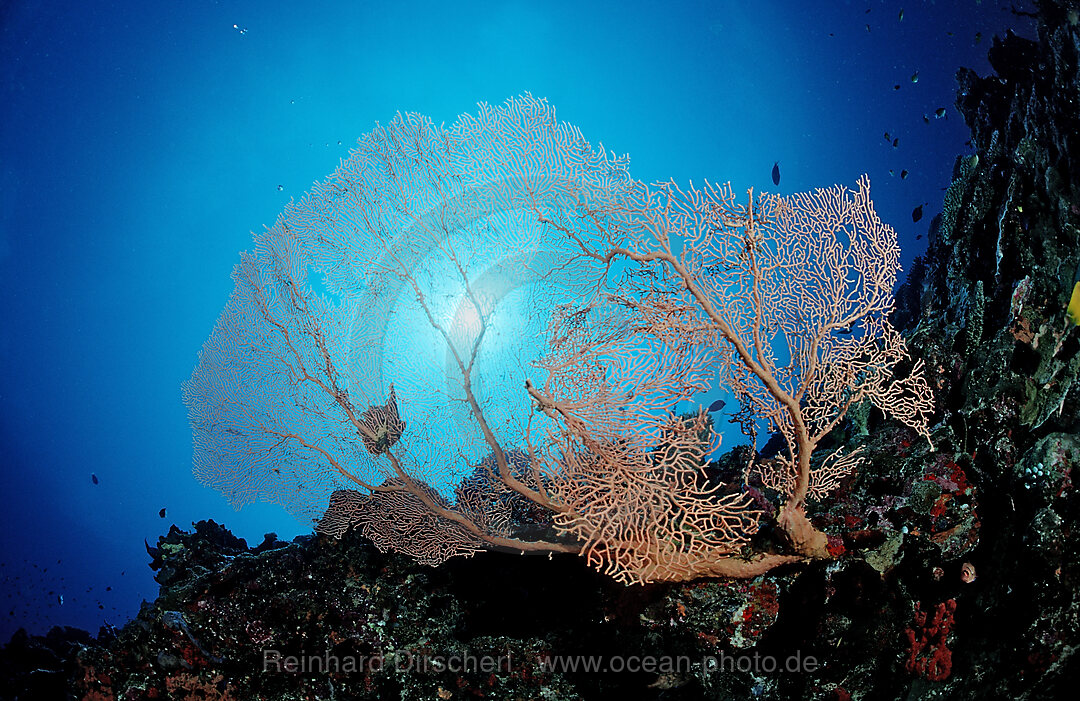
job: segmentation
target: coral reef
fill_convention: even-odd
[[[574,556],[519,556],[488,552],[433,568],[378,551],[354,531],[337,540],[320,534],[285,544],[270,537],[253,549],[212,521],[172,530],[149,550],[161,595],[121,630],[102,630],[96,638],[66,628],[35,638],[20,632],[0,652],[0,698],[407,699],[771,698],[775,699],[1056,698],[1080,675],[1080,604],[1073,593],[1080,584],[1080,504],[1072,472],[1080,463],[1080,330],[1066,312],[1080,267],[1080,71],[1075,2],[1041,2],[1038,42],[1011,36],[995,40],[989,54],[997,76],[982,78],[962,70],[957,104],[971,129],[977,155],[959,158],[942,215],[931,222],[930,247],[901,290],[893,320],[931,371],[937,401],[932,450],[915,432],[864,406],[829,436],[834,447],[861,447],[866,466],[843,480],[825,508],[811,502],[806,513],[829,537],[831,560],[782,567],[759,579],[624,586],[599,575]],[[744,471],[747,455],[727,454],[710,468],[719,475]],[[748,494],[763,504],[773,495],[752,469]],[[781,546],[767,528],[756,536],[755,549]]]

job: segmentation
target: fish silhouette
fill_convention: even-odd
[[[772,180],[775,186],[778,186],[780,182],[780,171],[778,162],[779,161],[775,162],[771,172]]]

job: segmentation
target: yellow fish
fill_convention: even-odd
[[[1073,288],[1071,298],[1067,307],[1067,316],[1075,325],[1080,325],[1080,282],[1076,282]]]

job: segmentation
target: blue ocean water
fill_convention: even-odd
[[[179,391],[231,290],[230,271],[255,230],[271,225],[287,202],[333,171],[358,136],[402,110],[423,112],[437,123],[526,91],[546,98],[589,139],[631,159],[631,174],[640,180],[731,181],[735,188],[790,192],[843,183],[869,173],[877,212],[899,231],[905,268],[921,251],[957,154],[969,153],[966,128],[952,105],[956,67],[989,72],[985,56],[992,35],[1010,28],[1030,36],[1030,20],[1010,13],[1010,2],[799,2],[617,3],[562,2],[392,3],[321,2],[55,3],[12,0],[0,6],[0,485],[0,641],[21,625],[36,633],[63,624],[88,628],[121,623],[157,592],[143,544],[177,525],[212,517],[254,543],[270,530],[285,538],[311,531],[279,508],[260,504],[237,511],[191,476],[191,432]],[[926,214],[914,223],[911,211],[921,204]],[[778,161],[780,187],[770,178]]]

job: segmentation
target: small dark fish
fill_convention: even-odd
[[[867,8],[864,13],[865,14],[870,14],[872,8]]]
[[[890,169],[889,172],[890,176],[894,176],[895,174],[894,169]]]
[[[911,78],[911,82],[913,83],[917,83],[919,74],[917,70],[912,74]]]
[[[710,404],[707,411],[711,413],[721,411],[725,407],[726,403],[724,400],[718,399]]]
[[[926,204],[921,204],[912,210],[912,220],[915,224],[922,219],[923,213],[923,208]]]
[[[871,31],[870,25],[868,24],[865,25],[865,26],[867,33],[870,33]]]
[[[900,176],[902,180],[906,179],[909,173],[907,170],[902,170],[900,174]]]
[[[886,141],[890,141],[893,139],[888,131],[884,132],[884,138]]]
[[[917,234],[915,238],[917,240],[921,240],[923,237],[923,235],[921,234]]]
[[[776,187],[780,182],[780,171],[778,162],[779,161],[775,162],[771,172],[772,181]]]
[[[929,122],[929,116],[925,114],[923,116],[923,121],[928,124]]]
[[[897,148],[898,147],[899,139],[897,138],[895,138],[892,143],[893,148]]]
[[[97,476],[95,476],[97,475],[92,473],[91,478],[93,484],[95,485],[99,484],[99,480]]]
[[[903,8],[901,8],[898,15],[898,22],[902,22],[904,18],[904,12]]]
[[[850,326],[848,327],[835,329],[836,333],[843,335],[848,335],[853,332],[853,328]]]
[[[980,43],[982,36],[981,32],[977,32],[974,38],[974,42],[976,45]]]
[[[893,89],[895,90],[893,91],[897,91],[901,88],[900,84],[894,84]]]
[[[279,191],[283,191],[284,188],[283,185],[279,184],[278,186],[277,184],[277,190]]]
[[[59,605],[63,605],[63,603],[64,603],[62,594],[57,596],[57,601]]]
[[[158,513],[160,518],[165,518],[166,516],[166,508],[161,508]]]
[[[938,119],[946,117],[946,108],[941,107],[934,111],[935,118],[939,118]]]

